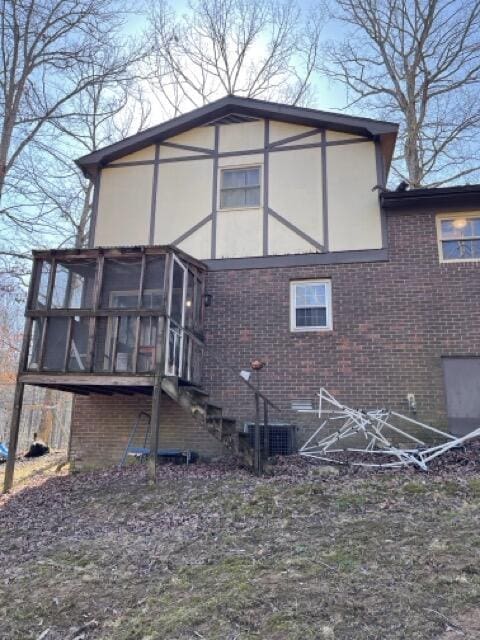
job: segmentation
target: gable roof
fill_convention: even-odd
[[[119,158],[198,126],[207,125],[218,119],[225,118],[231,122],[240,119],[267,118],[290,123],[334,130],[363,136],[374,139],[379,139],[386,166],[389,167],[399,126],[395,123],[358,117],[248,98],[228,95],[209,104],[128,137],[123,140],[93,152],[76,160],[77,164],[87,176],[94,177],[99,167]]]

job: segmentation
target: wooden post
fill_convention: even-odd
[[[69,363],[71,346],[72,339],[73,321],[73,316],[70,316],[68,319],[67,331],[66,344],[62,369],[63,372],[67,372]]]
[[[160,420],[161,386],[163,376],[158,369],[156,372],[153,392],[152,405],[150,428],[150,449],[148,458],[147,473],[148,480],[150,484],[156,484],[157,476],[158,454],[157,456],[159,442]]]
[[[164,323],[159,324],[159,328],[156,343],[157,347],[155,356],[157,362],[162,359],[164,368],[162,372],[165,375],[165,367],[167,364],[167,354],[169,341],[170,321],[168,317],[167,317],[170,312],[170,307],[172,287],[173,269],[173,252],[166,253],[165,261],[162,312],[164,315]],[[162,336],[160,332],[161,327],[163,327],[164,335]]]
[[[112,316],[111,319],[113,326],[112,346],[109,371],[110,369],[111,373],[116,371],[116,367],[118,342],[119,324],[120,320],[119,316]]]
[[[6,466],[3,491],[6,493],[12,488],[14,474],[16,454],[17,448],[21,414],[24,392],[24,384],[18,381],[15,388],[14,403],[11,421],[8,454]]]
[[[132,358],[132,372],[137,374],[139,345],[141,324],[141,316],[137,315],[135,322],[135,331],[134,346]],[[137,308],[139,315],[143,306],[143,294],[147,261],[147,256],[142,248],[142,255],[140,279],[137,301]]]
[[[95,358],[97,319],[96,313],[98,311],[103,280],[104,258],[103,253],[99,253],[97,256],[95,277],[92,295],[92,311],[94,315],[89,320],[89,328],[87,348],[87,359],[86,367],[87,371],[92,372],[94,371]]]
[[[24,389],[24,385],[19,379],[20,374],[26,371],[31,331],[32,327],[32,318],[27,318],[25,324],[21,350],[19,361],[18,372],[14,397],[14,402],[11,420],[8,454],[4,479],[4,485],[3,490],[5,494],[12,488],[14,473],[21,414],[23,403]]]
[[[159,318],[159,334],[160,356],[157,362],[153,392],[150,428],[150,447],[147,472],[148,480],[150,484],[155,484],[157,479],[158,454],[157,456],[159,443],[160,421],[160,410],[162,390],[162,381],[165,374],[165,352],[166,330],[165,332],[166,319],[164,315]]]
[[[147,473],[148,479],[151,484],[156,483],[157,475],[158,458],[157,454],[159,441],[160,423],[161,385],[165,375],[167,343],[169,338],[168,333],[168,324],[166,314],[169,310],[169,302],[171,291],[171,280],[173,265],[173,254],[170,252],[166,254],[165,261],[164,280],[163,287],[164,293],[163,308],[163,312],[158,321],[157,348],[155,352],[156,361],[155,378],[153,393],[150,429],[150,448]]]

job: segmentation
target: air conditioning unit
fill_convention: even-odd
[[[297,451],[296,438],[296,426],[289,424],[274,424],[268,424],[268,438],[269,446],[268,457],[280,455],[289,455]],[[255,435],[255,423],[246,423],[244,429],[248,436],[249,443],[253,448]],[[260,444],[262,452],[264,448],[264,425],[260,423]]]

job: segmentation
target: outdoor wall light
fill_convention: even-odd
[[[204,303],[205,307],[210,307],[212,303],[212,295],[207,293],[203,295],[204,299]]]
[[[413,413],[416,413],[417,410],[417,406],[415,396],[413,393],[408,393],[406,398],[409,410]]]

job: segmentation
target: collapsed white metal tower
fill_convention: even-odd
[[[318,397],[318,409],[303,411],[317,414],[321,424],[299,450],[300,455],[307,457],[339,464],[349,464],[357,466],[392,468],[414,465],[426,472],[429,462],[451,449],[461,446],[466,442],[480,436],[480,427],[461,437],[456,437],[405,415],[386,409],[379,409],[367,411],[350,408],[340,403],[326,389],[321,388]],[[348,441],[353,439],[357,442],[364,440],[365,446],[350,446]],[[346,452],[352,454],[351,459],[341,459]],[[405,431],[405,422],[416,434]],[[394,437],[397,442],[401,441],[402,446],[393,444]],[[369,454],[366,460],[364,454]]]

